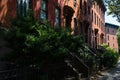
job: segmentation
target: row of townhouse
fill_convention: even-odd
[[[106,9],[104,4],[102,0],[101,0],[97,2],[97,0],[93,2],[93,0],[0,0],[0,21],[3,26],[9,26],[10,24],[10,19],[13,18],[18,17],[16,16],[20,14],[24,16],[27,15],[28,9],[32,9],[33,13],[34,13],[34,17],[38,20],[46,20],[52,24],[52,26],[56,27],[60,27],[64,28],[69,27],[71,28],[71,34],[83,35],[83,38],[86,43],[93,48],[97,48],[98,46],[99,45],[105,42],[106,41],[105,35],[106,37],[105,30],[105,21],[104,17]]]
[[[108,23],[105,23],[106,29],[106,44],[109,44],[107,45],[115,50],[115,51],[120,52],[120,50],[118,46],[117,36],[117,32],[119,27],[120,26]]]

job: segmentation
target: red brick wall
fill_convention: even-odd
[[[106,26],[106,44],[107,44],[116,51],[118,52],[118,44],[117,37],[116,32],[117,34],[117,28],[112,28],[108,26]],[[109,35],[109,39],[108,37]]]
[[[48,14],[47,19],[54,27],[55,25],[55,8],[58,7],[59,7],[61,11],[60,18],[61,18],[60,20],[61,24],[60,22],[61,27],[65,28],[66,27],[65,22],[66,24],[66,17],[64,15],[64,6],[68,6],[70,10],[73,10],[73,15],[71,17],[70,26],[72,30],[71,34],[74,34],[74,18],[76,18],[77,22],[77,28],[76,28],[78,32],[79,35],[80,33],[80,22],[82,22],[82,26],[83,30],[82,30],[84,35],[88,35],[87,36],[89,39],[88,38],[88,43],[91,43],[95,42],[91,40],[92,37],[90,37],[94,34],[92,34],[92,30],[94,31],[95,28],[98,28],[99,30],[99,34],[103,33],[105,31],[101,31],[104,30],[104,22],[105,24],[104,15],[104,10],[102,13],[102,11],[100,12],[97,8],[97,7],[91,9],[92,5],[92,0],[82,0],[82,10],[80,10],[80,0],[76,0],[76,4],[74,7],[74,0],[47,0],[48,2],[47,8],[48,8],[47,12]],[[16,17],[17,7],[17,0],[0,0],[0,22],[1,22],[6,26],[8,26],[10,23],[10,19]],[[35,18],[38,20],[40,20],[40,6],[41,8],[40,4],[41,0],[30,0],[32,4],[31,3],[31,7],[34,13]],[[103,24],[99,26],[100,25],[94,25],[96,24],[92,23],[92,14],[91,16],[92,11],[93,10],[99,18]],[[87,13],[85,15],[84,13],[85,7],[84,2],[86,2],[86,8]],[[88,14],[88,7],[90,7],[90,14]],[[102,41],[98,41],[98,44],[102,43],[100,42]]]
[[[105,43],[106,36],[105,31],[105,16],[104,18],[105,13],[105,9],[102,7],[105,5],[99,5],[96,1],[92,6],[92,13],[93,11],[92,15],[93,19],[92,20],[92,30],[93,32],[91,36],[92,36],[92,42],[95,44],[92,44],[92,46],[96,45],[96,43],[94,43],[95,41],[95,29],[97,29],[98,30],[97,37],[97,46],[103,43]],[[104,35],[103,39],[101,39],[101,35]]]
[[[48,5],[47,6],[48,10],[47,14],[48,12],[47,17],[47,19],[50,23],[51,21],[51,23],[54,27],[55,17],[55,5],[57,5],[57,0],[48,0]],[[40,20],[40,6],[41,0],[32,0],[32,4],[33,2],[32,7],[34,14],[35,18],[39,20]]]
[[[15,17],[16,17],[16,13],[17,7],[16,0],[0,0],[0,22],[5,26],[9,26],[10,24],[10,19],[11,19]]]
[[[31,0],[32,6],[32,7],[34,14],[35,18],[39,20],[40,18],[40,0]]]

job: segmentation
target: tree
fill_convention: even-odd
[[[108,15],[113,15],[113,17],[117,17],[117,21],[120,22],[120,0],[105,0],[105,4],[106,4],[109,10],[108,13]]]
[[[120,0],[105,0],[105,2],[109,10],[108,11],[108,15],[113,15],[113,17],[116,17],[118,22],[120,22]],[[120,29],[118,29],[117,38],[118,40],[118,44],[120,48]]]
[[[100,56],[103,62],[102,63],[103,66],[106,67],[113,67],[117,64],[119,56],[117,52],[112,48],[111,48],[106,44],[102,44],[100,45],[101,47],[102,54],[101,52]]]
[[[117,33],[118,45],[120,48],[120,28],[119,28]]]

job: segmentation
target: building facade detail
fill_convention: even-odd
[[[74,35],[78,35],[83,36],[83,38],[84,42],[88,44],[90,46],[94,48],[97,48],[100,44],[105,42],[105,23],[104,16],[106,8],[105,9],[104,3],[100,4],[97,4],[99,3],[95,1],[93,4],[93,0],[14,0],[14,3],[13,0],[1,0],[0,3],[0,21],[3,25],[8,26],[9,26],[10,19],[13,18],[18,17],[16,16],[21,15],[26,16],[29,9],[32,9],[34,16],[37,20],[42,21],[46,20],[51,23],[51,25],[55,27],[56,28],[60,27],[63,28],[71,28],[71,34]]]
[[[106,43],[107,43],[109,47],[113,48],[114,50],[118,52],[118,46],[117,35],[116,34],[119,27],[119,26],[108,23],[105,24],[106,28]]]
[[[99,45],[103,43],[105,43],[106,36],[105,31],[105,13],[106,9],[104,5],[103,1],[101,0],[102,2],[100,5],[97,1],[95,1],[92,6],[92,36],[91,34],[92,38],[91,42],[92,40],[92,47],[94,48],[98,48]]]

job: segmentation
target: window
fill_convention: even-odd
[[[114,48],[114,43],[113,46]]]
[[[108,39],[109,41],[109,37],[108,35]]]
[[[97,26],[100,26],[98,25],[99,23],[99,19],[97,15]]]
[[[110,45],[108,41],[108,47]]]
[[[114,33],[114,29],[112,32]]]
[[[109,27],[107,30],[108,34],[109,32]]]
[[[55,10],[55,26],[58,27],[60,26],[60,9],[57,7]]]
[[[94,22],[96,25],[96,13],[94,13],[94,20],[95,18]]]
[[[74,6],[76,6],[76,0],[74,0]]]
[[[77,35],[77,20],[78,19],[74,18],[74,34]]]
[[[88,5],[88,13],[90,16],[90,7]]]
[[[83,34],[82,23],[81,21],[80,23],[80,35],[82,35]]]
[[[97,20],[98,22],[97,14],[96,16],[96,26],[97,24]]]
[[[82,0],[80,0],[80,9],[82,9]]]
[[[26,16],[29,8],[29,0],[17,0],[17,11],[18,15]]]
[[[101,27],[100,23],[101,21],[99,18],[99,27]]]
[[[92,12],[92,22],[94,17],[93,16],[93,9]]]
[[[41,5],[40,14],[40,18],[44,20],[47,19],[47,4],[45,0],[41,0]]]
[[[87,6],[85,1],[84,3],[84,7],[85,11],[84,9],[84,14],[87,14]]]

